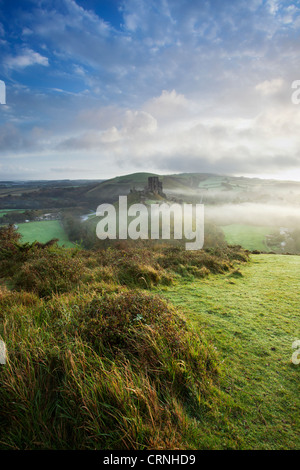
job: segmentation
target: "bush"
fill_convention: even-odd
[[[17,254],[21,245],[18,243],[21,237],[21,236],[15,229],[13,225],[2,227],[0,229],[0,261],[3,260],[9,259],[16,254]]]
[[[165,250],[163,256],[160,257],[158,261],[163,268],[172,270],[181,275],[192,274],[202,278],[210,272],[213,273],[222,273],[229,270],[231,266],[231,261],[227,255],[217,256],[216,255],[204,250],[194,251],[196,252],[186,251],[180,247],[173,247]]]
[[[9,295],[1,304],[6,330],[6,339],[9,355],[8,365],[2,370],[0,380],[1,424],[5,431],[1,439],[0,447],[24,449],[154,449],[194,448],[195,422],[205,411],[211,399],[216,402],[217,387],[216,382],[218,370],[215,351],[188,325],[183,317],[164,300],[143,291],[128,290],[123,288],[119,292],[92,299],[75,292],[72,296],[58,296],[50,302],[20,293],[25,303],[14,304],[14,297]]]
[[[150,288],[159,284],[168,285],[172,283],[172,277],[163,271],[160,266],[152,266],[149,264],[145,264],[139,263],[129,259],[127,260],[125,259],[118,263],[117,268],[117,275],[118,281],[122,284],[133,287],[136,286],[143,288]]]
[[[72,258],[57,253],[45,252],[40,252],[35,254],[34,258],[24,263],[15,274],[13,278],[14,285],[17,290],[23,289],[29,291],[33,291],[41,297],[48,296],[54,293],[59,293],[66,292],[73,289],[80,281],[83,271],[83,263],[78,257]]]

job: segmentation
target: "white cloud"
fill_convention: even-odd
[[[125,15],[124,19],[125,21],[125,26],[129,31],[133,32],[137,29],[139,20],[136,14],[132,13],[132,14]]]
[[[267,3],[269,10],[272,15],[276,15],[279,9],[279,0],[268,0]]]
[[[121,143],[124,147],[133,144],[129,143],[135,141],[141,144],[151,138],[157,129],[157,122],[155,118],[145,111],[137,110],[129,110],[125,111],[119,110],[119,113],[123,115],[117,119],[120,123],[119,127],[113,126],[102,130],[98,121],[98,129],[92,130],[85,130],[76,136],[71,136],[62,140],[57,146],[59,149],[72,150],[72,151],[77,149],[92,150],[101,149],[104,145],[107,149],[112,143],[114,147],[112,154],[113,155],[114,150],[117,150],[116,143]],[[120,154],[119,149],[116,153]]]
[[[37,1],[33,10],[26,12],[26,25],[19,17],[15,24],[22,24],[23,38],[26,44],[15,56],[11,52],[16,46],[16,42],[6,48],[6,67],[20,72],[31,65],[38,64],[46,67],[47,79],[44,83],[43,69],[39,76],[43,94],[10,85],[11,108],[9,118],[18,128],[17,135],[7,129],[0,135],[6,152],[20,152],[24,138],[33,155],[50,149],[54,156],[59,155],[62,148],[76,169],[79,156],[88,163],[93,161],[106,162],[105,170],[117,162],[125,167],[146,168],[166,168],[172,171],[202,169],[259,172],[299,165],[297,150],[300,146],[299,109],[291,104],[291,82],[298,79],[299,47],[296,33],[298,9],[276,0],[245,0],[230,2],[199,1],[131,0],[123,2],[119,28],[111,25],[94,12],[80,6],[73,0],[62,0],[61,2]],[[39,119],[47,129],[47,139],[30,134],[29,127],[40,126]],[[26,70],[26,87],[30,88],[29,77],[30,70]],[[49,63],[44,49],[53,60]],[[32,90],[36,85],[36,80],[32,80]],[[41,53],[35,52],[37,43]]]
[[[256,85],[255,88],[258,91],[263,95],[269,95],[274,94],[278,92],[282,89],[284,82],[282,78],[278,78],[270,80],[266,80]]]
[[[190,115],[195,107],[194,103],[190,101],[182,94],[177,93],[174,89],[171,91],[163,90],[159,97],[155,97],[147,101],[143,107],[143,108],[161,122],[170,120],[173,122],[177,119],[183,120],[187,114]]]
[[[123,168],[136,167],[146,169],[150,167],[178,171],[209,171],[231,173],[240,172],[246,174],[281,171],[285,169],[299,167],[298,149],[300,145],[300,107],[285,105],[279,102],[271,108],[263,108],[252,117],[244,118],[240,116],[218,116],[217,112],[213,115],[207,116],[205,112],[184,96],[173,90],[147,101],[140,109],[102,109],[79,114],[82,125],[81,132],[62,139],[56,148],[72,155],[85,153],[90,160],[101,154],[101,160],[110,162],[111,167],[118,162]],[[88,130],[89,122],[93,123],[94,130]],[[162,119],[159,113],[160,107],[164,109]],[[105,121],[105,115],[108,116],[109,125]],[[180,116],[182,108],[185,112]]]
[[[135,111],[129,110],[126,112],[124,126],[122,130],[122,133],[131,137],[133,137],[138,134],[142,133],[143,134],[148,134],[152,135],[156,131],[157,127],[157,122],[155,118],[148,113],[144,111]]]
[[[34,64],[45,66],[49,66],[49,63],[48,58],[43,56],[37,52],[34,51],[30,49],[24,49],[24,51],[20,54],[16,56],[11,56],[7,57],[6,62],[6,66],[11,69],[25,68],[29,66],[36,65]]]

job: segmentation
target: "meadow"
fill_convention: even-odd
[[[272,234],[276,229],[275,227],[265,226],[257,226],[242,224],[231,224],[229,225],[221,226],[228,244],[236,245],[240,245],[244,248],[249,250],[270,251],[270,249],[267,245],[266,240],[266,235]]]
[[[18,231],[22,237],[22,242],[27,243],[25,242],[31,243],[35,241],[45,243],[52,239],[59,239],[58,245],[67,247],[68,248],[75,245],[71,242],[70,242],[66,233],[64,229],[58,220],[52,220],[50,221],[36,221],[25,223],[18,224]]]
[[[183,281],[168,289],[164,294],[172,303],[184,311],[187,318],[208,337],[215,348],[224,372],[221,388],[230,395],[240,410],[234,421],[236,436],[236,444],[239,448],[264,449],[300,449],[300,413],[299,382],[300,366],[292,364],[291,357],[293,352],[292,343],[300,337],[299,309],[300,297],[297,282],[300,265],[300,256],[265,255],[253,255],[249,264],[240,267],[237,271],[224,276],[217,275],[204,280]],[[212,447],[216,442],[216,434],[208,428],[207,440]],[[218,438],[228,444],[228,437],[220,432]]]

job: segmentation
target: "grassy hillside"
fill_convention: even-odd
[[[134,173],[126,176],[116,177],[100,183],[87,191],[84,196],[87,199],[93,199],[98,198],[99,204],[106,200],[116,199],[120,195],[125,195],[129,193],[130,189],[134,188],[138,190],[142,190],[147,185],[148,177],[155,176],[155,174],[149,173]]]
[[[291,363],[293,341],[300,338],[299,313],[300,294],[297,285],[300,266],[300,256],[268,255],[255,255],[252,259],[251,263],[226,276],[215,276],[203,281],[183,282],[168,288],[164,295],[171,300],[173,304],[183,309],[188,319],[207,336],[216,348],[219,362],[223,364],[225,373],[223,377],[221,386],[224,391],[230,394],[235,403],[241,408],[234,420],[235,431],[239,437],[239,447],[250,449],[300,449],[300,414],[299,381],[300,367]],[[209,430],[212,447],[216,439],[214,433]],[[223,436],[225,443],[229,436]]]
[[[198,252],[192,253],[179,248],[156,247],[135,243],[97,252],[60,249],[56,246],[21,245],[11,240],[12,234],[3,232],[0,247],[1,288],[0,293],[0,335],[7,345],[8,363],[1,367],[0,386],[0,448],[5,449],[166,449],[207,448],[206,426],[227,429],[228,436],[234,436],[233,426],[225,418],[225,410],[235,406],[229,395],[221,391],[218,384],[220,369],[213,346],[207,342],[203,334],[191,327],[185,317],[160,296],[147,292],[155,286],[166,286],[183,278],[205,277],[210,273],[229,271],[238,260],[248,260],[243,250],[227,249],[219,253]],[[221,444],[217,438],[215,446]]]
[[[292,449],[299,448],[299,366],[291,364],[292,342],[300,336],[298,307],[300,298],[297,288],[300,258],[295,256],[258,256],[249,261],[248,253],[237,247],[226,247],[189,252],[178,246],[136,242],[120,242],[105,250],[91,251],[76,249],[64,249],[56,245],[20,244],[17,234],[11,229],[0,231],[0,337],[7,343],[8,363],[1,366],[0,385],[0,449]]]
[[[162,182],[164,190],[167,194],[184,198],[205,197],[209,202],[217,198],[222,202],[226,200],[239,202],[240,200],[249,201],[273,201],[278,200],[282,201],[282,197],[293,199],[300,196],[300,183],[271,180],[265,180],[257,178],[235,177],[231,176],[217,175],[206,173],[188,173],[165,175],[155,175],[151,173],[136,173],[114,178],[104,181],[99,184],[87,189],[82,195],[83,199],[97,200],[100,204],[104,200],[116,199],[120,195],[127,195],[132,188],[140,190],[147,186],[148,176],[158,176]]]

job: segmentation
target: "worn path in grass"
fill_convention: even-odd
[[[172,303],[182,308],[185,313],[199,328],[203,330],[217,349],[224,374],[222,378],[222,388],[241,406],[241,412],[233,419],[228,409],[228,419],[232,421],[240,439],[240,448],[257,449],[300,449],[300,398],[299,391],[300,365],[295,365],[291,362],[293,341],[300,338],[300,256],[266,255],[253,255],[250,263],[239,267],[239,272],[229,275],[214,275],[204,280],[184,281],[167,289],[164,293]]]

